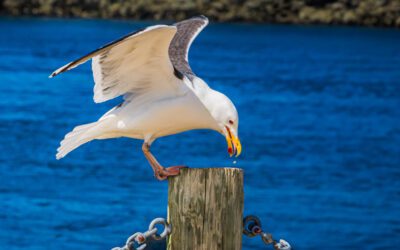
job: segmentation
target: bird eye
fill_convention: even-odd
[[[231,124],[233,124],[235,123],[231,120],[229,120],[230,125]]]

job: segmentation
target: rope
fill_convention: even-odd
[[[254,237],[259,235],[263,241],[266,245],[272,244],[275,250],[291,250],[291,248],[290,244],[286,241],[282,239],[278,241],[274,240],[272,234],[263,231],[260,219],[256,216],[250,215],[251,216],[246,216],[243,220],[243,234],[249,237]]]
[[[145,249],[147,245],[146,242],[151,236],[153,240],[159,241],[165,239],[171,232],[171,227],[166,221],[164,218],[155,218],[150,224],[148,229],[149,230],[142,233],[141,232],[137,232],[130,236],[123,247],[115,247],[111,249],[114,250],[141,250]],[[157,234],[158,229],[155,227],[158,223],[164,226],[164,230],[161,234]]]

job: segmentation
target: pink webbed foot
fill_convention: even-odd
[[[172,166],[167,168],[163,168],[156,171],[155,173],[155,177],[159,180],[164,180],[171,176],[174,176],[179,175],[180,171],[180,169],[185,168],[187,168],[187,166],[185,166],[181,165],[183,166]]]

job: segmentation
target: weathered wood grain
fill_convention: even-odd
[[[244,198],[243,187],[243,170],[235,168],[222,168],[190,169],[182,169],[180,175],[169,179],[169,188],[168,192],[169,196],[168,207],[168,221],[172,226],[172,232],[168,240],[167,249],[172,250],[230,250],[241,249],[242,239],[243,199]]]

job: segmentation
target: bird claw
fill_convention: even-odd
[[[173,166],[166,168],[162,168],[156,171],[155,173],[155,177],[159,180],[164,180],[171,176],[174,176],[179,175],[180,171],[180,169],[185,168],[187,168],[187,166],[183,166],[184,165],[180,166]]]

